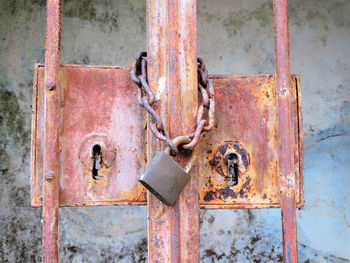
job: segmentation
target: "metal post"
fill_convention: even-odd
[[[167,46],[166,38],[167,20],[167,6],[166,1],[147,0],[147,37],[148,71],[148,79],[150,88],[156,93],[158,89],[161,91],[158,96],[159,100],[154,103],[158,105],[158,111],[165,124],[167,120],[166,108],[167,99],[165,90],[166,88],[167,54],[166,46]],[[169,241],[168,208],[148,191],[147,196],[148,228],[148,260],[150,263],[155,262],[168,262],[168,252],[170,248]],[[160,144],[150,131],[147,132],[147,161],[150,162],[153,157],[155,151],[160,149]]]
[[[178,46],[178,73],[179,79],[178,86],[181,93],[181,110],[182,134],[188,134],[195,130],[198,105],[198,100],[197,93],[198,89],[197,78],[197,37],[196,0],[178,0],[178,32],[180,32]],[[194,263],[199,261],[199,195],[198,191],[199,185],[199,176],[197,164],[190,172],[191,179],[185,188],[182,194],[179,198],[180,226],[180,262]],[[197,150],[199,145],[197,145],[191,155],[199,155]]]
[[[59,0],[47,0],[47,16],[45,64],[44,105],[44,144],[43,183],[43,263],[54,263],[59,261],[58,241],[59,239],[58,233],[59,203],[59,115],[59,90],[58,75],[60,63],[60,47],[61,9]]]
[[[154,92],[159,95],[158,108],[162,118],[168,123],[168,129],[171,138],[194,131],[197,108],[197,73],[196,50],[196,0],[187,0],[167,1],[147,0],[147,22],[148,66],[149,84]],[[172,207],[165,206],[152,195],[148,193],[148,258],[149,262],[198,262],[199,256],[199,213],[198,190],[198,176],[195,169],[191,173],[191,180],[180,197],[177,203]],[[148,138],[148,160],[152,159],[155,149],[159,149],[159,145],[149,133]]]
[[[291,85],[289,43],[288,10],[288,0],[274,0],[274,19],[275,41],[275,59],[276,75],[275,86],[277,98],[278,110],[278,140],[279,162],[279,184],[281,208],[282,231],[283,243],[283,262],[289,263],[293,262],[297,262],[297,239],[296,216],[295,183],[294,152],[294,139],[292,125],[291,96],[292,94]]]
[[[168,11],[167,34],[168,49],[167,54],[168,58],[167,69],[167,79],[168,101],[168,127],[170,138],[174,138],[181,135],[182,130],[181,113],[181,88],[178,84],[178,76],[179,63],[178,58],[179,48],[178,44],[179,39],[178,28],[178,1],[167,0],[168,4],[167,11]],[[170,241],[170,262],[180,262],[180,225],[179,202],[178,200],[176,204],[169,208]]]

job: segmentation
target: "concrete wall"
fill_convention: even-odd
[[[290,0],[290,23],[292,71],[301,75],[303,93],[305,151],[305,208],[297,212],[300,262],[350,262],[350,198],[348,194],[350,183],[350,0]],[[30,208],[30,142],[33,63],[44,60],[45,0],[0,0],[0,7],[0,204],[0,262],[41,262],[41,208]],[[219,1],[201,0],[198,4],[198,55],[204,57],[210,73],[233,73],[237,74],[274,73],[274,61],[272,0],[223,0]],[[145,1],[109,0],[94,1],[86,0],[64,0],[63,5],[63,20],[62,63],[130,65],[136,53],[146,48],[145,31]],[[147,253],[146,226],[146,207],[100,207],[96,208],[64,208],[60,210],[60,253],[62,262],[145,262]],[[264,210],[238,210],[202,211],[200,217],[201,262],[281,262],[281,251],[280,213],[278,209]]]

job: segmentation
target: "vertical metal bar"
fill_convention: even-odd
[[[178,68],[179,70],[178,55],[179,51],[178,44],[178,38],[179,34],[178,29],[178,0],[168,0],[167,35],[168,49],[167,54],[168,58],[167,73],[168,106],[168,127],[170,138],[174,138],[180,135],[182,131],[181,112],[181,91],[178,85]],[[169,207],[170,242],[170,262],[180,262],[180,231],[179,200],[173,206]]]
[[[197,82],[197,53],[196,6],[196,0],[178,0],[178,28],[179,32],[178,47],[179,51],[178,56],[178,62],[179,66],[178,71],[179,76],[178,85],[181,90],[181,110],[182,134],[187,134],[194,131],[196,123],[196,116],[198,108],[198,100],[197,93],[198,89]],[[199,192],[198,194],[199,180],[198,167],[194,166],[190,172],[191,180],[186,186],[179,198],[180,224],[180,262],[185,262],[190,263],[199,262]],[[196,148],[200,146],[196,146],[192,153],[198,155]]]
[[[166,90],[168,57],[167,52],[167,1],[151,0],[147,0],[147,31],[148,77],[149,85],[153,92],[159,96],[156,101],[157,109],[164,123],[167,123],[167,94]],[[169,262],[170,250],[170,232],[168,208],[148,191],[147,196],[148,224],[148,260],[150,263],[155,262]],[[147,138],[147,157],[148,163],[152,160],[155,151],[160,149],[160,144],[150,131],[148,131]]]
[[[160,95],[158,108],[164,121],[167,120],[169,132],[171,138],[194,131],[197,108],[197,73],[196,50],[196,0],[187,1],[183,0],[169,1],[147,0],[147,20],[148,66],[149,84],[153,91]],[[176,204],[172,207],[165,206],[152,195],[148,193],[148,262],[199,262],[199,214],[198,191],[198,175],[193,168],[190,181]],[[154,149],[160,147],[149,134],[148,139],[148,161],[153,157]]]
[[[281,208],[282,231],[283,245],[283,262],[297,262],[297,239],[296,216],[295,185],[295,173],[293,157],[294,157],[294,137],[292,131],[292,121],[291,98],[292,94],[291,85],[290,65],[289,44],[288,9],[288,0],[274,0],[274,20],[275,42],[275,60],[276,74],[275,87],[277,96],[278,112],[278,139],[279,161],[279,184]]]
[[[58,75],[60,63],[60,47],[61,9],[59,0],[47,0],[47,15],[45,64],[44,107],[44,157],[43,170],[44,174],[43,183],[43,263],[54,263],[59,261],[58,237],[59,201],[59,137],[59,90]]]

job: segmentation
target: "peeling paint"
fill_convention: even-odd
[[[166,89],[166,77],[161,77],[160,79],[159,77],[158,83],[158,87],[157,91],[155,95],[156,100],[159,100],[162,96],[164,92]]]

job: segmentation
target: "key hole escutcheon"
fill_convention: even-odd
[[[99,144],[95,144],[92,148],[93,163],[92,174],[92,178],[95,180],[99,180],[104,177],[102,177],[98,175],[98,169],[99,171],[102,167],[102,149],[100,145]]]
[[[233,153],[229,153],[227,156],[227,165],[228,165],[227,169],[227,174],[229,178],[229,180],[227,183],[228,186],[233,186],[237,185],[238,181],[238,168],[237,161],[238,163],[238,158],[237,154]]]

